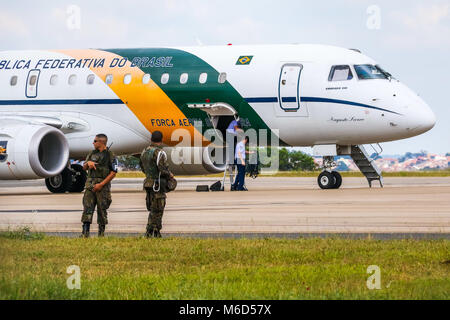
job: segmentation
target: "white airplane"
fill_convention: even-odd
[[[324,157],[324,170],[318,177],[318,185],[323,189],[338,188],[343,180],[338,172],[332,170],[334,155],[350,155],[368,179],[369,185],[374,180],[381,180],[381,173],[362,146],[412,137],[428,131],[434,126],[436,119],[430,108],[419,96],[378,66],[375,61],[356,50],[322,45],[284,45],[238,46],[222,46],[179,48],[164,48],[13,51],[0,51],[0,179],[34,179],[45,178],[48,189],[53,192],[82,192],[86,175],[77,164],[70,164],[70,160],[82,160],[92,148],[92,140],[97,133],[106,133],[113,144],[112,149],[117,155],[138,153],[147,145],[154,130],[162,130],[167,146],[175,146],[172,135],[178,129],[183,129],[193,135],[202,134],[194,124],[198,120],[205,129],[212,128],[223,133],[234,116],[239,116],[244,129],[268,130],[282,146],[311,146],[315,155]],[[211,160],[211,149],[218,147],[207,143],[187,146],[203,156],[200,163],[175,165],[171,168],[176,174],[201,174],[223,172],[226,164]]]

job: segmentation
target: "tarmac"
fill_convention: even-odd
[[[224,192],[196,192],[195,187],[200,184],[211,184],[219,178],[185,178],[179,177],[177,190],[168,194],[166,207],[163,219],[163,236],[207,237],[285,237],[289,238],[318,236],[323,237],[334,236],[356,238],[372,237],[378,239],[405,238],[450,238],[450,177],[397,177],[384,179],[384,188],[380,188],[376,182],[370,189],[365,178],[344,178],[342,188],[335,190],[321,190],[317,185],[316,178],[298,178],[260,177],[256,179],[246,179],[247,192],[229,192],[229,184]],[[46,188],[43,180],[25,181],[0,181],[0,230],[14,230],[27,227],[34,231],[44,232],[53,235],[78,236],[81,230],[82,193],[51,194]],[[121,178],[113,180],[112,189],[113,202],[108,212],[107,235],[132,236],[144,233],[148,215],[145,205],[145,194],[142,190],[142,179]],[[95,233],[97,225],[93,223],[90,232]]]

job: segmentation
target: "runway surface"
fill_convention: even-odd
[[[247,235],[259,237],[267,235],[292,237],[303,235],[351,234],[362,237],[374,233],[383,238],[394,237],[398,235],[434,238],[450,238],[450,177],[429,177],[385,178],[385,187],[368,188],[365,178],[344,178],[343,188],[336,190],[322,190],[317,187],[316,178],[285,178],[266,177],[247,180],[248,192],[195,192],[195,185],[213,183],[218,178],[179,178],[178,190],[169,194],[163,220],[163,231],[166,235],[223,236],[229,237]],[[36,231],[73,236],[80,232],[81,226],[82,194],[52,194],[48,192],[43,181],[0,181],[0,230],[17,229],[27,226]],[[109,210],[109,223],[107,233],[120,233],[124,235],[134,235],[144,233],[148,215],[145,206],[145,194],[142,190],[142,179],[114,179],[112,189],[113,202]],[[96,222],[90,230],[96,232]]]

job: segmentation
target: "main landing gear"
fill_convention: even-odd
[[[342,177],[339,172],[335,171],[332,171],[331,168],[336,166],[336,163],[334,161],[334,157],[330,156],[324,156],[323,159],[323,163],[324,171],[319,175],[317,180],[318,184],[321,189],[337,189],[341,186],[342,182]]]
[[[54,193],[77,192],[82,192],[84,189],[87,177],[86,173],[83,169],[81,165],[77,164],[73,164],[63,169],[61,173],[55,176],[45,179],[46,186],[50,192]]]

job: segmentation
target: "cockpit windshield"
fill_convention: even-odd
[[[355,70],[359,79],[361,80],[370,79],[386,79],[390,80],[392,78],[391,74],[390,74],[377,65],[374,65],[364,64],[362,65],[354,65]]]

